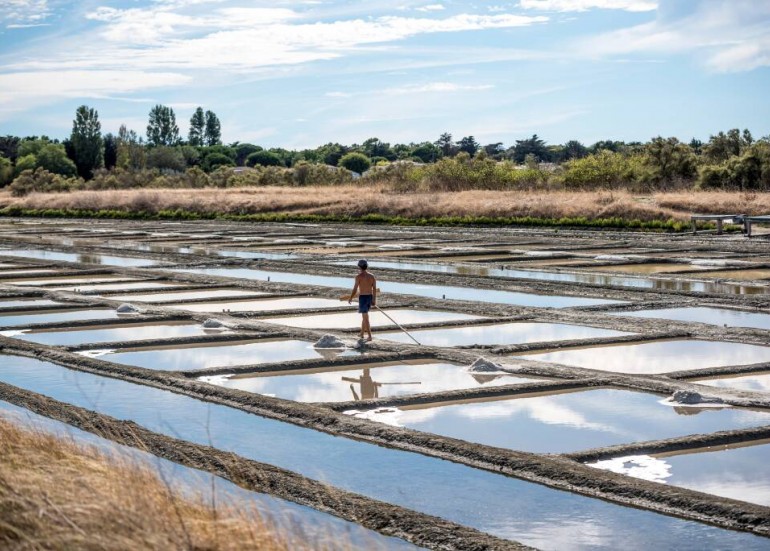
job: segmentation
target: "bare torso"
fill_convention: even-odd
[[[367,272],[362,272],[356,276],[356,283],[358,287],[359,294],[364,295],[370,295],[374,294],[375,284],[376,286],[376,281],[373,275]]]

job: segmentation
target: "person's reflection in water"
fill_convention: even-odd
[[[374,381],[371,376],[369,368],[364,368],[363,373],[360,377],[356,378],[350,377],[342,377],[343,381],[354,383],[359,383],[361,392],[360,398],[356,391],[353,383],[350,387],[355,401],[377,398],[379,397],[379,388],[383,384]]]

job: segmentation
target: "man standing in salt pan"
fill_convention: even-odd
[[[368,272],[368,262],[363,259],[358,262],[359,272],[355,279],[355,283],[348,301],[349,305],[358,293],[359,303],[358,312],[362,314],[362,324],[360,334],[360,338],[364,339],[365,333],[367,336],[367,341],[372,341],[372,336],[369,318],[369,311],[372,307],[376,307],[376,280],[374,276]]]

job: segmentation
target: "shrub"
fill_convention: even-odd
[[[25,170],[10,184],[9,188],[14,196],[21,196],[26,195],[32,192],[59,192],[68,191],[78,186],[83,181],[76,178],[66,178],[60,175],[52,173],[42,168],[38,168],[34,170]]]
[[[169,146],[158,146],[152,148],[148,151],[146,164],[148,168],[154,168],[162,170],[168,170],[177,172],[181,172],[185,170],[187,166],[185,159],[182,153],[178,148]]]
[[[203,169],[209,172],[213,171],[221,167],[230,167],[235,166],[235,161],[229,157],[221,153],[212,153],[205,157],[202,164]]]
[[[362,174],[371,167],[371,161],[366,155],[357,152],[353,152],[345,155],[339,159],[338,166],[342,167],[355,173]]]
[[[246,159],[246,165],[252,167],[259,165],[264,167],[271,166],[283,166],[283,162],[277,154],[269,151],[260,150],[249,154]]]

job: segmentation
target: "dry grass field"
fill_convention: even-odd
[[[254,510],[237,508],[231,504],[214,504],[199,496],[192,496],[164,482],[150,465],[124,458],[33,430],[18,427],[7,420],[0,419],[0,549],[193,549],[217,551],[252,549],[283,551],[291,549],[323,549],[329,546],[305,543],[301,537],[280,532]]]
[[[602,219],[618,217],[627,220],[653,221],[660,220],[686,221],[691,213],[731,213],[770,214],[770,194],[730,192],[681,192],[659,193],[641,196],[625,191],[576,192],[554,191],[471,191],[428,193],[394,193],[383,187],[332,186],[314,187],[276,187],[185,190],[181,189],[79,191],[64,193],[33,193],[24,197],[12,197],[9,192],[0,192],[0,207],[15,206],[24,209],[85,209],[93,211],[105,210],[153,213],[178,210],[204,215],[223,214],[235,215],[277,213],[301,215],[311,214],[356,217],[374,214],[414,219],[438,217],[529,217],[543,219],[575,218]]]

